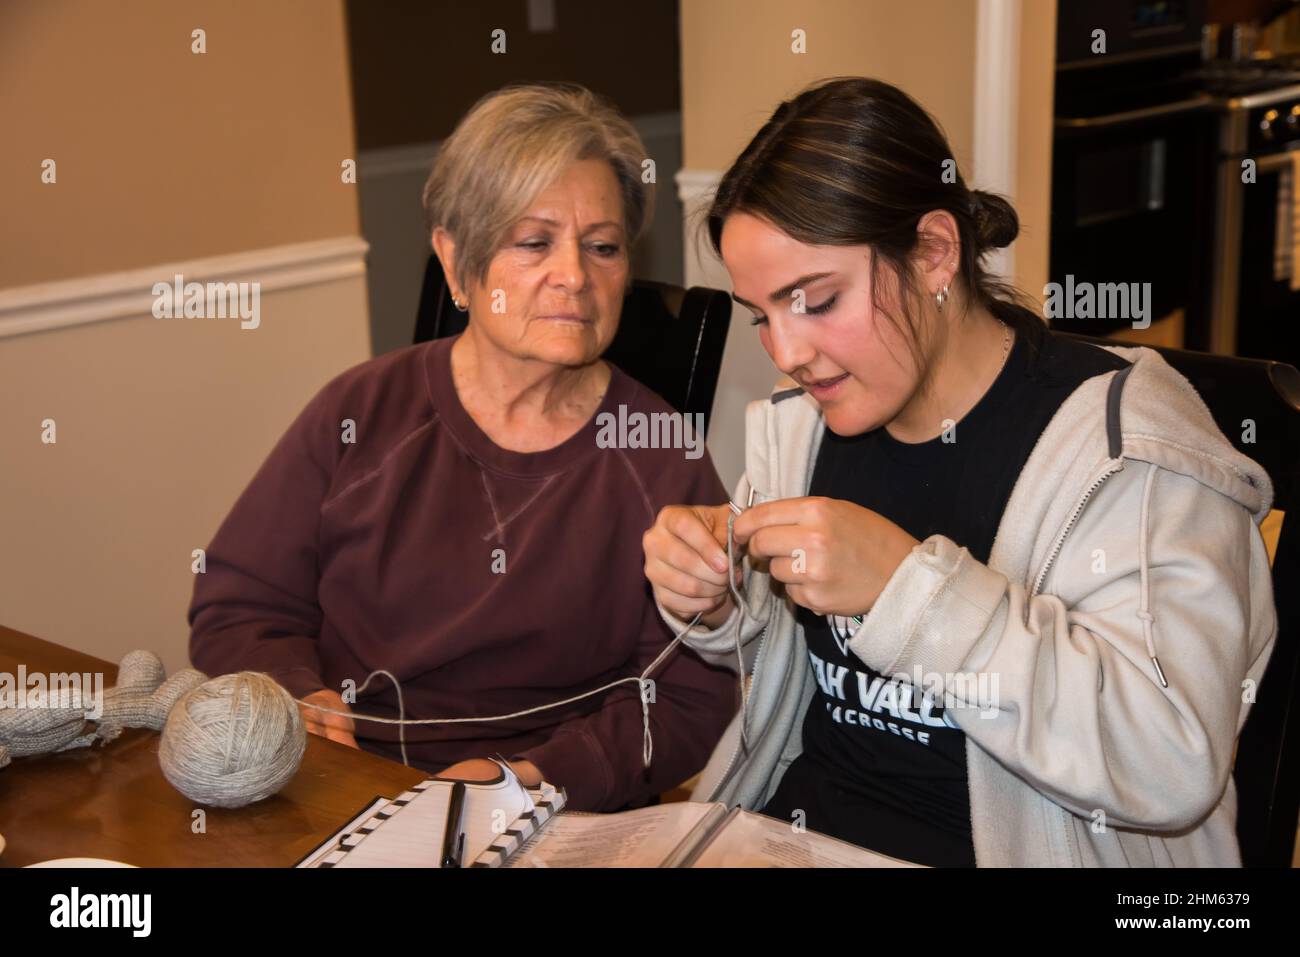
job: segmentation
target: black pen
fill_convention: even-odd
[[[457,780],[453,784],[450,797],[443,841],[440,868],[458,868],[462,866],[465,841],[465,833],[463,829],[463,822],[465,799],[467,791],[465,783]]]

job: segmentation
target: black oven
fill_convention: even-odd
[[[1204,0],[1156,3],[1127,0],[1119,2],[1061,0],[1059,19],[1053,150],[1049,277],[1059,296],[1047,296],[1050,324],[1066,331],[1100,336],[1182,314],[1183,346],[1207,348],[1217,132],[1215,102],[1190,75],[1199,67]],[[1120,283],[1136,295],[1118,303],[1099,292]],[[1098,30],[1104,31],[1105,52],[1097,52]],[[1087,288],[1098,294],[1086,301],[1081,291]]]

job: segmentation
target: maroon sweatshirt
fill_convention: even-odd
[[[386,669],[399,678],[408,718],[491,716],[550,703],[642,671],[672,637],[656,610],[643,571],[642,535],[665,504],[724,502],[727,496],[707,454],[691,461],[683,449],[601,448],[596,417],[560,446],[530,454],[496,446],[462,407],[452,383],[449,338],[379,356],[338,376],[310,401],[272,451],[210,543],[189,611],[192,663],[212,676],[238,670],[265,670],[298,697]],[[735,677],[679,646],[655,675],[655,701],[650,707],[654,759],[648,772],[642,765],[642,712],[638,689],[631,683],[577,703],[508,721],[407,727],[410,762],[433,773],[462,759],[495,755],[532,761],[550,782],[566,787],[574,809],[609,810],[639,804],[700,770],[735,709]],[[671,412],[660,398],[615,368],[599,412]],[[397,696],[389,680],[377,676],[352,707],[358,713],[396,717]],[[400,761],[396,726],[356,722],[360,746]]]

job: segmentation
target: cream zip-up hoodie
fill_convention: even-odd
[[[1276,618],[1267,552],[1257,526],[1270,509],[1273,487],[1264,469],[1229,444],[1190,384],[1151,349],[1107,347],[1131,365],[1084,381],[1058,409],[1024,465],[1000,522],[987,566],[941,534],[920,543],[897,569],[848,646],[869,668],[941,688],[948,717],[965,732],[973,841],[978,866],[1240,866],[1232,769],[1235,743],[1276,637]],[[741,753],[739,713],[710,759],[693,797],[760,810],[802,748],[801,728],[816,682],[790,601],[772,593],[770,577],[746,564],[741,640],[749,684],[745,753]],[[825,425],[816,402],[787,380],[747,409],[747,469],[736,490],[736,503],[806,495]],[[737,612],[716,631],[693,630],[686,643],[714,660],[735,659]],[[686,625],[660,607],[666,621],[679,631]]]

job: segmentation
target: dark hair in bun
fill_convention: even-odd
[[[972,190],[971,194],[978,239],[981,247],[989,249],[1007,247],[1019,234],[1019,219],[1013,207],[1003,197],[981,190]]]
[[[912,266],[919,240],[917,226],[922,216],[934,210],[948,211],[957,223],[961,245],[957,278],[966,291],[968,304],[982,305],[1036,345],[1046,328],[1023,293],[985,270],[981,260],[987,252],[1010,245],[1019,232],[1018,216],[1005,198],[980,190],[969,189],[958,171],[949,144],[934,119],[904,92],[887,83],[858,76],[819,81],[779,106],[724,175],[706,218],[712,247],[720,253],[723,227],[729,215],[741,210],[763,218],[799,242],[815,245],[869,245],[873,250],[872,269],[883,261],[897,274],[903,299],[903,320],[911,326],[911,342],[917,343],[917,289]],[[893,322],[899,319],[882,310]]]

